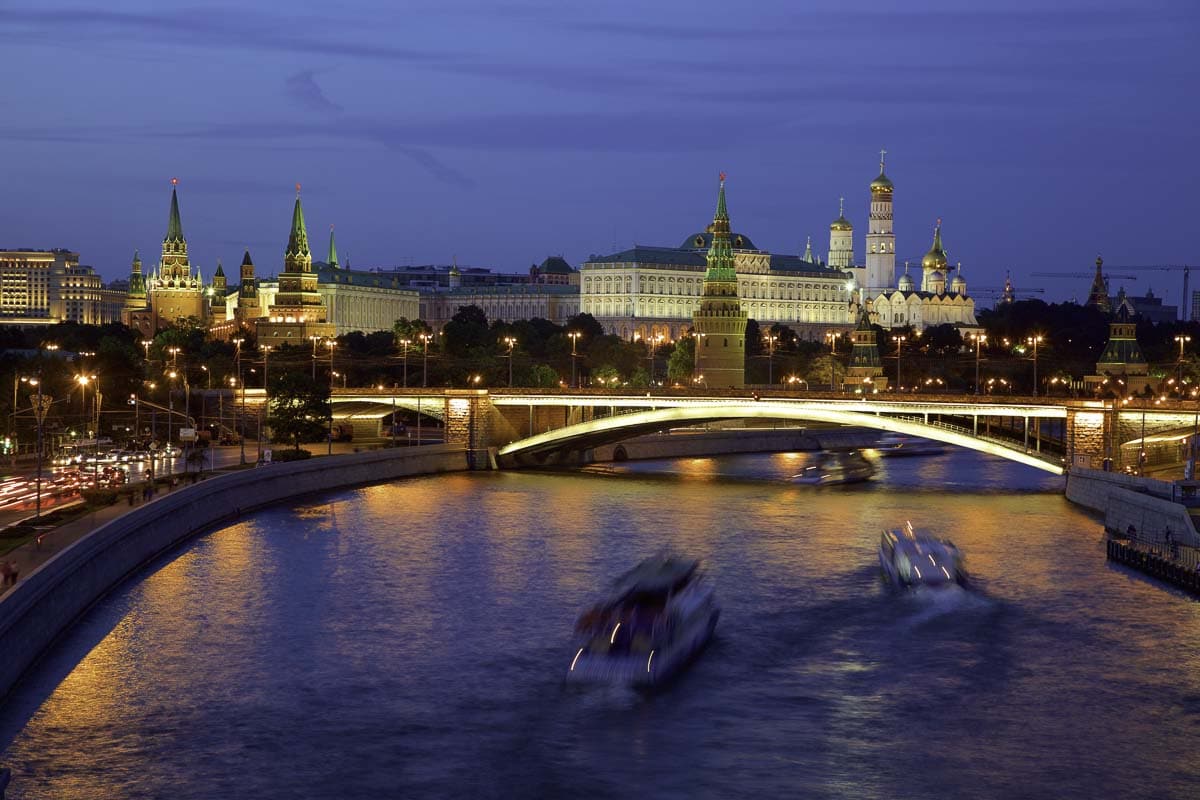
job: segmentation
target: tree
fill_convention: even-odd
[[[561,380],[558,373],[553,368],[548,365],[542,364],[536,364],[531,367],[529,371],[529,378],[530,386],[534,388],[555,388],[559,386]]]
[[[448,354],[454,357],[465,357],[490,345],[489,328],[485,312],[475,305],[461,306],[443,330],[444,348]]]
[[[621,375],[616,368],[610,365],[605,364],[593,371],[592,375],[593,383],[597,383],[603,387],[614,388],[620,381]]]
[[[570,318],[566,325],[567,330],[582,333],[580,344],[586,344],[605,335],[603,327],[590,313],[580,313]]]
[[[677,383],[690,384],[693,375],[695,362],[695,338],[687,337],[679,340],[675,346],[668,360],[667,372],[669,381]]]
[[[292,443],[298,451],[302,442],[319,441],[326,436],[330,419],[330,393],[328,385],[322,381],[314,382],[309,373],[298,370],[290,370],[274,377],[271,383],[271,390],[268,422],[272,432],[272,441],[278,443]]]
[[[403,317],[395,321],[392,330],[393,336],[397,347],[401,347],[401,341],[407,338],[410,347],[417,343],[419,334],[431,332],[429,326],[422,320],[419,319],[409,320]]]

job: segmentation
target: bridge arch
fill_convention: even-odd
[[[931,439],[1000,457],[1058,475],[1064,472],[1061,464],[1022,449],[941,426],[913,420],[803,403],[760,401],[746,399],[670,407],[608,416],[542,433],[510,443],[499,450],[499,455],[519,460],[544,458],[553,453],[583,450],[682,423],[689,424],[735,419],[783,419],[821,422],[866,427]]]

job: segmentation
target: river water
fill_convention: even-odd
[[[1101,524],[1062,499],[1060,479],[978,454],[956,451],[942,456],[885,461],[871,485],[817,489],[788,484],[808,456],[787,454],[644,462],[575,473],[460,474],[414,479],[316,498],[311,503],[266,511],[194,541],[97,605],[0,711],[0,762],[15,769],[10,798],[773,797],[840,798],[1194,798],[1200,795],[1200,604],[1105,561]],[[724,607],[715,642],[679,681],[657,693],[563,687],[573,620],[609,579],[663,546],[704,559]],[[881,528],[908,519],[952,538],[964,550],[974,583],[972,590],[897,596],[881,586],[875,549]]]

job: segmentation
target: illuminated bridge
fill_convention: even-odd
[[[482,468],[489,462],[489,450],[502,464],[514,466],[589,460],[592,449],[656,431],[730,420],[773,420],[862,427],[922,437],[995,455],[1060,475],[1066,464],[1097,467],[1108,457],[1119,468],[1129,451],[1156,445],[1177,448],[1200,420],[1195,403],[1141,407],[1096,400],[942,396],[849,396],[826,393],[717,393],[611,394],[597,391],[408,389],[336,389],[333,396],[334,420],[351,424],[359,435],[379,436],[381,419],[398,412],[419,415],[443,426],[446,440],[468,444]]]

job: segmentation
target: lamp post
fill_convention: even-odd
[[[423,388],[428,386],[427,379],[427,366],[428,344],[433,335],[426,333],[419,334],[423,344],[422,384]]]
[[[402,338],[400,341],[403,351],[403,378],[402,387],[407,389],[407,358],[409,345],[411,344],[411,340],[407,338]]]
[[[836,355],[836,346],[841,333],[836,331],[831,331],[826,333],[826,338],[830,341],[831,351],[831,380],[830,391],[836,391],[837,377],[837,369],[838,363]]]
[[[15,466],[17,453],[16,421],[17,419],[18,387],[20,383],[29,383],[36,386],[37,379],[23,376],[19,377],[14,373],[13,393],[12,414],[10,420],[10,441],[12,445],[12,465]]]
[[[773,355],[775,343],[778,339],[778,335],[767,332],[764,337],[768,347],[768,384],[773,386]]]
[[[508,346],[508,351],[507,355],[508,361],[508,387],[513,388],[513,358],[515,345],[517,341],[515,337],[507,336],[503,340]]]
[[[268,368],[269,354],[273,348],[271,345],[263,345],[259,348],[263,351],[263,361],[264,371],[263,380],[264,396],[269,386],[269,377]]]
[[[578,339],[582,336],[582,332],[572,331],[567,334],[572,342],[571,362],[572,366],[572,379],[571,384],[572,388],[577,388],[577,371],[576,367],[577,351],[577,345]]]
[[[975,365],[975,387],[974,394],[980,394],[980,355],[982,343],[986,342],[987,338],[986,334],[973,334],[971,338],[974,339],[976,352]]]
[[[173,403],[173,394],[174,380],[178,377],[178,373],[173,369],[168,372],[168,396],[169,400],[168,415],[168,432],[166,443],[168,470],[168,474],[173,473],[173,450],[172,443]]]
[[[310,339],[312,343],[311,368],[311,379],[315,384],[316,377],[317,347],[321,337],[311,334]]]
[[[241,354],[241,347],[244,341],[243,337],[237,337],[232,340],[235,345],[235,364],[237,373],[236,382],[236,386],[241,386],[240,420],[239,442],[240,444],[240,465],[246,465],[246,459],[244,439],[245,435],[245,393],[242,378],[241,362],[240,358]]]
[[[325,343],[328,349],[330,369],[329,387],[331,397],[334,389],[334,355],[337,344],[336,340],[332,339],[327,339]],[[333,422],[332,401],[330,401],[328,423],[329,428],[327,446],[327,455],[332,455]]]
[[[902,335],[894,337],[897,348],[896,354],[897,364],[897,391],[902,391],[901,372],[901,366],[902,344],[906,341],[906,337]]]
[[[171,353],[172,361],[171,365],[173,368],[177,366],[177,356],[183,350],[175,345],[174,347],[167,348],[167,352]]]
[[[1182,373],[1184,350],[1185,344],[1191,341],[1191,337],[1187,335],[1175,335],[1174,340],[1179,346],[1179,358],[1177,368],[1177,380],[1182,381]]]
[[[1042,342],[1044,337],[1040,335],[1035,335],[1027,338],[1027,343],[1033,346],[1033,376],[1034,380],[1033,385],[1033,396],[1037,398],[1039,389],[1038,376],[1038,345]]]

